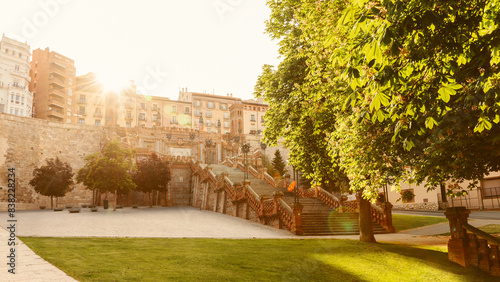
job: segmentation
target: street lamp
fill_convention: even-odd
[[[248,179],[248,171],[247,156],[250,151],[250,145],[248,143],[244,143],[241,148],[244,155],[244,179]]]

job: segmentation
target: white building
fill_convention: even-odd
[[[30,79],[29,73],[30,71],[30,46],[26,43],[22,43],[18,41],[8,38],[3,35],[0,42],[0,113],[5,113],[27,117],[32,117],[33,94],[29,91],[28,86]]]

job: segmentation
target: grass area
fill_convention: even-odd
[[[491,224],[489,225],[485,225],[477,228],[489,234],[499,234],[500,232],[500,225],[495,224]]]
[[[346,240],[233,240],[211,239],[182,239],[100,238],[25,238],[20,239],[39,255],[79,281],[218,281],[222,280],[241,281],[434,281],[493,281],[498,280],[475,269],[463,267],[448,261],[446,250],[440,248],[424,249],[404,245],[382,244],[372,244]]]
[[[396,232],[431,225],[444,222],[448,222],[447,218],[440,217],[420,216],[408,215],[396,214],[392,214],[393,224],[395,228]]]

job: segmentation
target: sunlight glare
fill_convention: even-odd
[[[123,76],[120,75],[115,72],[107,72],[105,73],[100,73],[96,74],[98,80],[103,87],[103,90],[106,92],[110,91],[115,92],[119,94],[121,91],[125,89],[131,85],[131,81]]]

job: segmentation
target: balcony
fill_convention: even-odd
[[[86,104],[87,103],[86,99],[79,99],[78,102],[80,104]]]
[[[202,113],[201,112],[197,112],[196,111],[195,116],[202,116]]]
[[[57,86],[56,87],[60,88],[64,88],[65,86],[65,84],[63,80],[55,78],[52,78],[51,80],[50,78],[49,85]]]
[[[82,116],[86,116],[86,112],[84,111],[80,111],[79,110],[78,115]]]
[[[54,89],[50,89],[49,92],[49,96],[54,96],[60,98],[64,98],[66,96],[64,91]]]
[[[128,120],[133,120],[132,115],[126,115],[125,118],[125,120],[130,121]]]
[[[47,116],[50,117],[54,117],[60,119],[64,119],[64,113],[62,111],[52,110],[54,109],[47,111]]]
[[[64,78],[66,77],[66,75],[64,71],[58,68],[51,67],[49,70],[49,74],[51,74]]]
[[[52,61],[51,64],[51,68],[55,68],[54,67],[58,68],[62,70],[65,70],[66,68],[67,67],[55,61]]]
[[[95,112],[94,115],[94,117],[102,117],[102,113],[100,112]]]
[[[10,72],[11,75],[19,77],[25,79],[29,82],[31,81],[31,77],[30,77],[28,72],[12,69]]]
[[[62,108],[64,108],[64,102],[60,100],[56,99],[49,99],[48,104],[50,106],[54,106]]]

